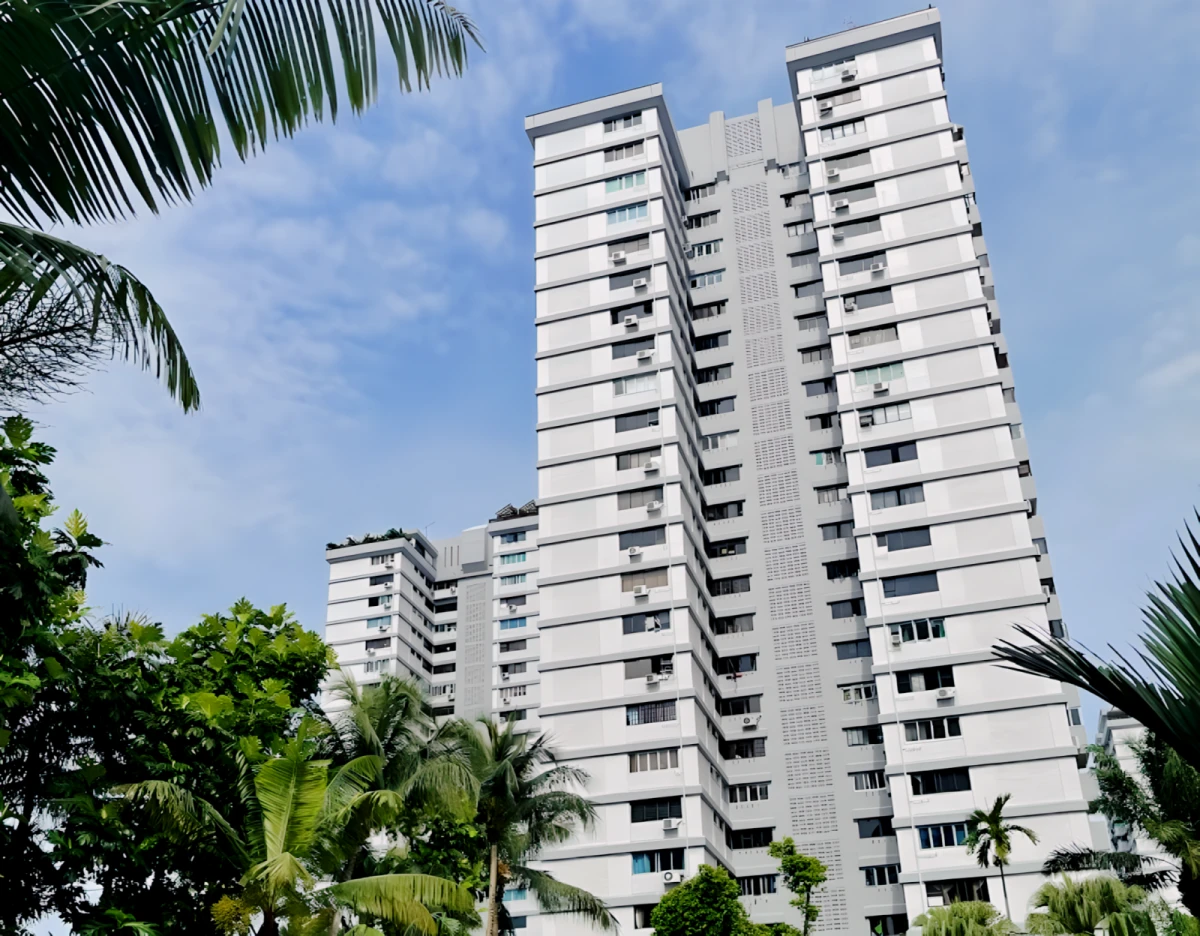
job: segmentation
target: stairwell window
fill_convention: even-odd
[[[710,287],[721,283],[723,279],[723,270],[718,270],[695,275],[689,277],[689,284],[691,288],[696,289]]]
[[[642,125],[642,113],[639,111],[604,121],[604,132],[607,133],[631,129]]]
[[[646,172],[643,170],[637,172],[625,174],[605,181],[606,194],[616,193],[624,190],[645,185],[646,183]]]
[[[821,138],[824,143],[866,133],[866,121],[861,119],[846,122],[829,127],[821,128]]]
[[[925,499],[922,484],[916,484],[871,492],[871,509],[878,510],[919,503],[923,503]]]
[[[718,239],[710,241],[688,245],[686,256],[690,259],[707,256],[715,255],[721,252],[722,244],[722,239]]]
[[[606,212],[607,223],[609,226],[648,218],[648,202],[642,202],[637,204],[615,208]]]
[[[896,598],[925,593],[935,592],[939,590],[936,572],[881,578],[884,599]]]
[[[848,343],[850,348],[854,349],[887,343],[898,340],[898,331],[896,325],[891,325],[882,327],[853,332],[848,335]]]

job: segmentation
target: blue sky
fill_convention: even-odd
[[[460,3],[479,24],[487,46],[461,80],[440,82],[431,94],[404,97],[385,79],[381,104],[363,118],[314,128],[243,166],[232,160],[194,204],[71,236],[139,272],[166,307],[194,362],[205,399],[200,414],[183,417],[148,376],[120,366],[91,380],[88,391],[36,413],[61,451],[51,476],[61,505],[82,509],[108,545],[89,589],[95,608],[139,610],[177,630],[244,595],[263,605],[287,602],[309,628],[323,625],[326,540],[397,525],[448,535],[535,495],[531,155],[521,119],[530,112],[661,80],[677,127],[751,112],[760,98],[788,99],[784,44],[910,11],[912,2],[531,1]],[[1059,590],[1071,633],[1092,645],[1129,640],[1140,627],[1138,606],[1151,577],[1165,571],[1171,536],[1195,502],[1200,451],[1195,412],[1200,372],[1200,139],[1195,74],[1200,8],[1195,2],[1082,0],[941,4],[951,116],[964,125]]]

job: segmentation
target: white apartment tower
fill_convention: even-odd
[[[961,126],[951,122],[943,83],[939,12],[931,9],[789,47],[785,56],[794,102],[676,131],[658,84],[528,117],[535,178],[538,452],[537,583],[536,656],[526,647],[526,673],[495,674],[496,709],[516,676],[538,700],[536,728],[552,734],[564,755],[589,772],[601,819],[593,832],[545,857],[548,869],[606,898],[628,933],[646,931],[654,902],[702,863],[723,865],[736,875],[757,921],[795,920],[765,846],[788,834],[831,869],[817,930],[824,933],[897,933],[929,905],[984,896],[1004,908],[995,868],[981,869],[961,844],[968,813],[1012,793],[1006,815],[1038,831],[1037,846],[1018,838],[1006,876],[1013,918],[1022,922],[1048,850],[1092,839],[1079,772],[1083,740],[1072,689],[996,666],[990,650],[1019,624],[1064,634]],[[528,911],[530,934],[581,934],[583,924]]]

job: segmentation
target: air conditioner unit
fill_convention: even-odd
[[[893,633],[890,638],[891,646],[895,647],[899,647],[902,643],[902,636],[898,633]]]
[[[501,672],[501,681],[509,681],[511,677],[511,673],[507,672]]]
[[[656,457],[648,460],[646,464],[643,466],[645,473],[654,473],[659,471],[661,466],[661,459]]]
[[[849,199],[842,198],[832,200],[831,206],[833,211],[837,211],[843,209],[848,209],[850,204]]]
[[[883,272],[886,268],[885,264],[880,262],[876,262],[871,264],[869,269],[872,274],[877,273]]]
[[[956,691],[955,687],[945,687],[937,689],[937,699],[951,699],[955,697]]]
[[[366,652],[368,656],[375,656],[377,651],[373,648],[367,648]]]
[[[627,328],[636,328],[638,325],[638,316],[635,314],[625,315],[623,319],[623,325]]]
[[[642,551],[642,548],[638,546],[632,546],[627,549],[627,554],[631,557],[635,557],[641,555]]]
[[[636,358],[640,361],[643,360],[652,360],[654,356],[654,349],[644,349],[637,352]]]
[[[748,715],[743,717],[743,721],[742,724],[744,729],[751,730],[758,727],[761,721],[762,715]]]
[[[505,607],[507,612],[515,612],[519,606],[514,604],[506,604]]]
[[[887,394],[889,387],[888,383],[880,382],[873,385],[873,392],[877,395]]]
[[[854,66],[847,66],[842,69],[841,76],[842,81],[853,81],[857,76],[857,68]]]
[[[873,414],[869,413],[860,413],[859,418],[859,426],[865,428],[872,427],[874,424]]]
[[[385,567],[390,568],[394,568],[395,564],[394,558],[387,558],[384,563]]]
[[[501,697],[501,705],[506,706],[510,705],[513,700],[509,697]]]
[[[610,258],[613,264],[617,265],[624,264],[626,260],[626,252],[623,250],[617,250],[610,253]]]
[[[457,594],[457,586],[451,586],[449,590],[451,594]]]
[[[648,673],[645,678],[646,685],[651,685],[656,684],[661,681],[661,674],[657,673]]]
[[[662,502],[657,500],[652,500],[646,504],[647,512],[657,512],[662,510],[663,506]]]
[[[832,233],[832,238],[836,241],[840,241],[845,239],[845,233],[840,230],[834,230]]]
[[[646,586],[640,585],[633,588],[632,593],[635,598],[646,597],[650,594],[650,589]]]
[[[635,290],[640,290],[648,287],[648,278],[644,277],[633,278],[632,285]]]
[[[455,694],[451,693],[450,693],[448,694],[447,695],[447,701],[451,702],[455,701]]]
[[[827,166],[825,170],[825,175],[827,179],[837,179],[840,175],[840,169],[833,166]]]
[[[665,871],[663,874],[663,882],[671,883],[682,879],[682,876],[673,871]]]
[[[667,818],[663,820],[663,829],[669,831],[675,830],[680,827],[682,820],[678,818]]]
[[[843,298],[843,309],[847,312],[854,312],[857,308],[857,299],[853,296],[848,296]]]
[[[826,99],[818,102],[818,109],[823,114],[827,114],[832,111],[834,105],[832,99]]]

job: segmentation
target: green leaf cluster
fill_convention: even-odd
[[[827,868],[819,859],[798,853],[791,837],[769,843],[769,854],[780,861],[780,876],[785,887],[794,894],[790,903],[800,911],[804,922],[803,933],[807,936],[812,923],[818,919],[820,909],[813,899],[813,891],[827,881]]]

